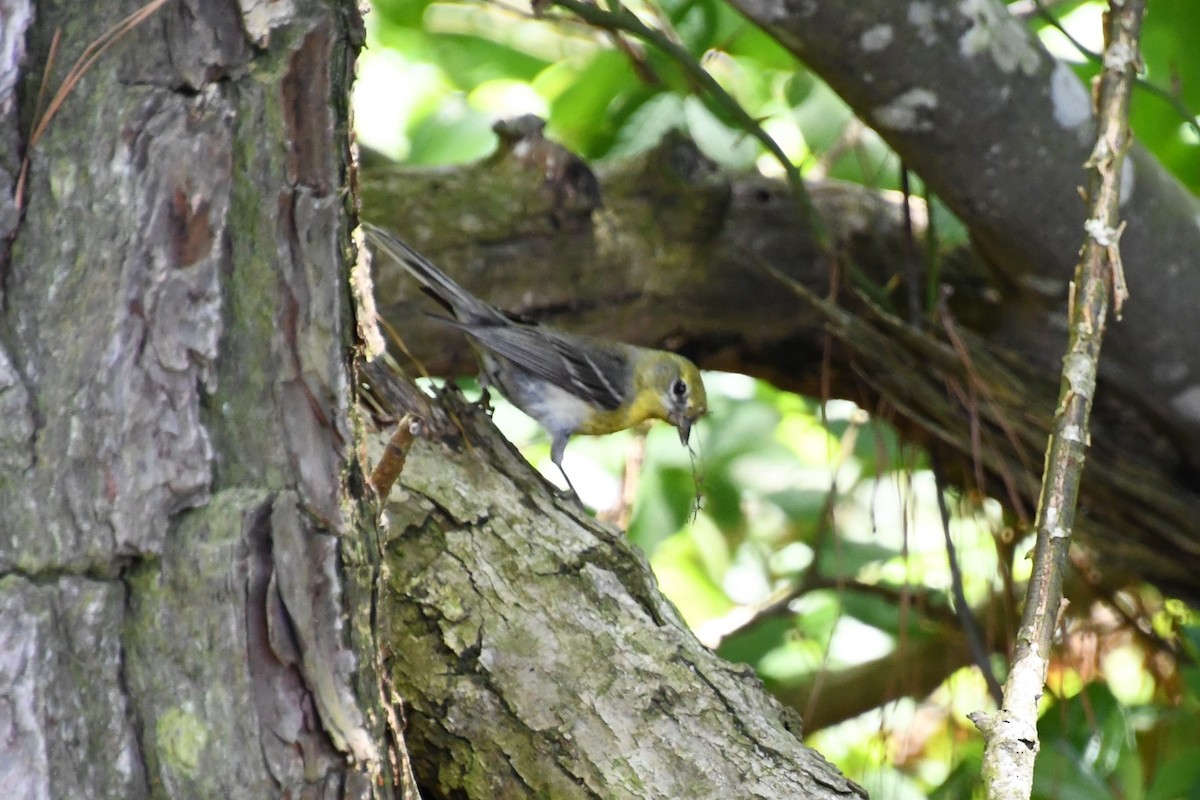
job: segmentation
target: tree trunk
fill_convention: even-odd
[[[352,439],[347,355],[352,329],[344,280],[349,211],[345,99],[358,35],[354,10],[301,0],[278,12],[228,3],[168,2],[102,55],[71,90],[40,140],[29,142],[44,66],[53,51],[47,100],[88,45],[142,3],[5,2],[6,75],[20,78],[1,99],[5,141],[23,145],[6,151],[8,215],[0,378],[3,525],[0,540],[4,697],[0,782],[10,798],[368,796],[372,743],[350,689],[354,660],[342,633],[337,541],[351,530],[343,474]],[[29,157],[22,193],[14,195],[19,153]]]

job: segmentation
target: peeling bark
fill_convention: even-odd
[[[18,227],[0,204],[0,229],[13,248],[4,250],[0,342],[0,592],[1,684],[14,713],[0,716],[0,781],[8,797],[370,797],[375,790],[376,753],[353,692],[355,661],[344,626],[338,540],[351,529],[344,465],[351,451],[349,353],[353,328],[342,253],[348,241],[346,94],[356,37],[355,18],[315,2],[288,4],[286,15],[226,2],[170,2],[95,61],[34,147],[25,142],[53,32],[62,30],[50,91],[93,38],[142,5],[132,1],[86,5],[43,2],[10,28],[6,4],[0,106],[4,155],[0,175],[20,168],[8,158],[28,155],[27,183],[20,199],[6,181],[5,203],[24,202]]]
[[[0,676],[4,713],[0,717],[0,783],[11,800],[50,800],[54,798],[145,798],[151,795],[143,763],[141,731],[132,715],[126,690],[122,627],[125,611],[125,589],[117,582],[65,575],[49,582],[10,575],[0,579]]]

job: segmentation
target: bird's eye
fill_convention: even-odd
[[[681,379],[676,379],[671,386],[671,391],[676,398],[682,398],[687,394],[688,390],[686,382]]]

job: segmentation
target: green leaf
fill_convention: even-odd
[[[927,800],[927,796],[913,778],[889,765],[881,765],[860,778],[863,787],[870,797],[885,797],[889,800]]]
[[[621,94],[641,91],[641,86],[625,55],[617,50],[600,50],[581,65],[573,61],[565,61],[549,68],[535,79],[534,84],[550,102],[549,133],[558,138],[563,145],[587,157],[595,157],[597,141],[609,141],[614,133],[609,115],[610,108]]]
[[[822,514],[825,510],[828,495],[827,491],[801,488],[791,488],[766,494],[765,498],[782,510],[793,527],[794,537],[809,542],[820,527]]]
[[[444,104],[437,113],[422,118],[411,127],[409,137],[411,148],[407,157],[409,163],[417,165],[429,165],[471,162],[485,157],[495,149],[496,137],[491,129],[492,121],[488,116],[471,109],[460,96],[456,102]]]
[[[745,529],[745,516],[743,506],[743,493],[739,485],[733,480],[729,470],[709,469],[700,464],[702,483],[700,488],[703,495],[703,507],[706,512],[720,528],[729,531]]]
[[[953,767],[942,783],[929,793],[929,800],[964,800],[977,797],[982,799],[984,795],[980,779],[982,768],[982,745],[978,740],[974,740],[958,751],[959,763]]]
[[[684,99],[684,114],[687,125],[687,131],[702,151],[711,159],[729,168],[746,169],[752,167],[760,149],[759,143],[746,133],[719,118],[716,111],[724,113],[724,109],[712,102],[708,95],[700,97],[690,96]]]
[[[1050,742],[1044,742],[1035,765],[1033,795],[1034,800],[1116,800],[1105,781],[1104,776],[1098,773],[1089,762],[1062,740],[1054,740]]]
[[[827,149],[835,143],[848,123],[854,118],[854,114],[846,104],[824,83],[811,84],[807,77],[801,85],[804,89],[802,102],[797,105],[794,112],[798,122],[813,150],[819,152]]]
[[[1179,800],[1184,797],[1188,800],[1200,800],[1200,761],[1194,752],[1184,751],[1168,754],[1153,770],[1153,778],[1146,793],[1146,800]],[[1194,729],[1195,723],[1193,719],[1188,725]]]
[[[842,603],[845,614],[894,637],[899,637],[903,625],[909,638],[925,636],[933,633],[934,624],[927,621],[921,614],[910,609],[905,612],[898,605],[886,598],[876,595],[850,590],[843,592]]]
[[[784,645],[795,632],[795,624],[790,614],[766,617],[750,627],[726,637],[722,642],[717,651],[722,658],[730,661],[755,665],[768,653]]]
[[[420,27],[427,8],[432,4],[432,0],[372,0],[370,13],[375,16],[381,26],[406,27]]]
[[[644,99],[637,108],[628,109],[623,123],[617,130],[606,154],[609,158],[629,158],[657,146],[665,134],[671,130],[686,128],[683,100],[679,95],[660,92]]]
[[[695,497],[695,484],[690,471],[676,468],[661,468],[644,470],[638,493],[638,498],[628,531],[629,538],[649,555],[653,555],[660,543],[680,530],[692,513]]]
[[[650,560],[661,590],[673,603],[690,626],[695,627],[705,621],[725,614],[733,606],[722,590],[712,579],[693,538],[681,533],[663,540]]]
[[[880,420],[874,420],[860,428],[855,441],[854,456],[861,464],[864,473],[872,475],[898,471],[916,471],[924,468],[928,465],[924,454],[910,447],[904,448],[894,428]],[[827,427],[831,435],[840,440],[851,423],[847,420],[831,420]]]
[[[468,91],[487,81],[502,79],[530,82],[548,66],[549,62],[499,43],[482,38],[464,35],[443,34],[432,38],[435,60],[458,88]]]
[[[1152,11],[1146,14],[1141,35],[1141,49],[1145,70],[1144,79],[1177,98],[1192,116],[1200,112],[1200,54],[1195,46],[1196,31],[1200,31],[1200,5],[1192,0],[1155,0]],[[1143,89],[1137,89],[1131,102],[1130,123],[1136,135],[1169,169],[1195,192],[1200,189],[1200,142],[1184,126],[1185,117],[1168,101]]]
[[[1042,749],[1035,766],[1034,797],[1055,798],[1059,800],[1101,800],[1115,796],[1112,790],[1114,776],[1120,772],[1128,758],[1137,756],[1126,710],[1104,684],[1092,683],[1076,696],[1060,702],[1046,711],[1039,721],[1039,735],[1042,741]]]
[[[759,28],[746,22],[740,15],[736,16],[734,30],[724,40],[721,46],[726,52],[752,61],[764,70],[778,70],[794,77],[791,84],[812,86],[814,80],[797,61],[793,54]]]
[[[687,0],[681,3],[664,3],[663,8],[667,10],[675,32],[690,53],[698,57],[713,45],[718,33],[720,4],[707,0]]]
[[[769,404],[760,402],[744,402],[736,405],[720,426],[714,426],[706,444],[706,458],[711,463],[731,460],[736,456],[757,450],[765,443],[771,442],[773,432],[780,421],[780,415],[776,409]]]
[[[885,547],[874,543],[845,540],[838,542],[836,546],[823,549],[818,556],[818,568],[822,574],[830,576],[841,576],[852,577],[858,574],[859,570],[865,565],[886,561],[898,555],[898,549]]]

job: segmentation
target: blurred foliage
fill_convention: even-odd
[[[730,125],[707,99],[694,93],[680,67],[666,56],[623,35],[618,48],[612,35],[587,28],[553,8],[538,20],[517,3],[435,2],[428,0],[377,0],[368,18],[369,46],[361,61],[355,106],[363,143],[413,165],[465,163],[487,156],[497,144],[490,127],[495,118],[530,112],[548,119],[548,135],[590,160],[629,156],[653,146],[668,128],[687,130],[712,159],[732,168],[756,166],[773,175],[780,172],[755,141]],[[852,125],[853,115],[846,105],[777,43],[719,0],[675,0],[657,5],[628,4],[651,23],[671,32],[806,171],[886,188],[898,187],[896,159],[872,131]],[[1194,126],[1200,98],[1200,54],[1191,44],[1200,26],[1200,5],[1192,0],[1156,0],[1146,18],[1142,40],[1146,82],[1158,91],[1138,90],[1133,101],[1132,124],[1139,139],[1194,192],[1200,190],[1200,139]],[[1051,50],[1087,80],[1097,74],[1102,4],[1091,0],[1053,4],[1050,12],[1070,39],[1033,11],[1032,0],[1018,2]]]
[[[1133,94],[1130,121],[1136,136],[1170,171],[1194,192],[1200,192],[1200,131],[1196,127],[1200,106],[1200,53],[1193,45],[1195,32],[1200,31],[1200,5],[1192,0],[1156,0],[1148,8],[1142,31],[1143,85]],[[1105,3],[1079,1],[1055,5],[1051,12],[1066,36],[1042,17],[1034,18],[1035,25],[1054,54],[1074,66],[1078,75],[1089,81],[1098,74],[1102,49],[1101,18]]]
[[[821,678],[878,660],[896,660],[937,637],[949,614],[951,581],[935,484],[925,455],[901,444],[891,427],[845,402],[818,403],[739,376],[707,374],[712,413],[697,426],[690,453],[665,426],[595,439],[575,438],[564,464],[587,504],[620,523],[649,557],[662,589],[701,636],[727,658],[753,665],[770,688],[815,686],[810,703],[821,703]],[[354,94],[361,143],[410,165],[462,164],[486,157],[496,147],[494,119],[532,112],[548,119],[547,134],[590,160],[623,159],[653,146],[667,129],[682,128],[719,164],[778,175],[781,167],[692,87],[677,63],[636,41],[590,29],[552,9],[540,20],[509,0],[491,3],[377,0]],[[1200,761],[1192,753],[1200,739],[1199,621],[1194,611],[1135,584],[1071,609],[1045,703],[1035,798],[1127,798],[1200,800]],[[672,0],[629,5],[651,25],[670,32],[766,129],[808,177],[830,176],[888,189],[898,186],[897,159],[839,98],[781,47],[719,0]],[[903,698],[910,676],[894,668],[874,710],[809,735],[812,744],[878,798],[979,798],[980,738],[965,714],[992,705],[978,669],[961,664],[927,697]],[[1200,189],[1200,141],[1188,121],[1200,104],[1200,49],[1190,45],[1200,27],[1200,2],[1155,0],[1144,23],[1145,78],[1162,91],[1137,91],[1132,121],[1139,139],[1193,190]],[[1003,603],[1005,584],[994,538],[1015,536],[998,504],[970,492],[945,491],[968,603],[978,610]],[[1051,11],[1066,37],[1026,0],[1015,4],[1050,48],[1088,80],[1097,63],[1072,42],[1100,51],[1100,2],[1054,3]],[[559,481],[544,433],[512,408],[500,405],[495,420],[550,480]],[[1003,649],[1007,629],[985,621],[983,635]],[[1024,579],[1026,544],[1017,542],[1014,580]],[[956,229],[944,208],[936,207],[943,237]]]

